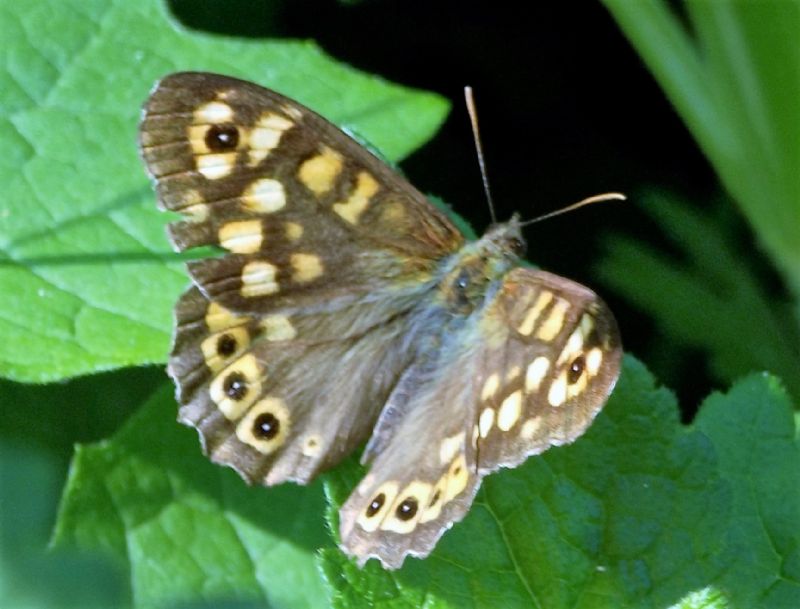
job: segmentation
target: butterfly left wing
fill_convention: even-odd
[[[384,413],[373,435],[382,440],[371,443],[365,456],[373,461],[370,472],[341,509],[340,529],[343,549],[361,563],[376,556],[386,567],[398,568],[407,555],[424,557],[431,551],[439,537],[468,511],[483,476],[501,467],[516,465],[551,446],[571,442],[583,433],[605,403],[619,373],[621,350],[616,322],[607,307],[592,291],[566,279],[540,271],[518,268],[507,274],[498,293],[442,351],[433,372],[416,380],[419,391],[408,396],[401,425],[392,427],[393,415]]]
[[[406,388],[398,387],[395,391],[405,395],[398,400],[395,392],[389,399],[364,455],[371,463],[370,470],[340,509],[341,548],[363,565],[370,557],[378,558],[386,568],[399,568],[407,555],[425,557],[445,531],[468,511],[480,482],[473,422],[479,389],[478,378],[464,372],[474,366],[477,354],[467,343],[464,350],[454,358],[442,357],[448,360],[444,368],[433,366],[408,379]],[[401,412],[399,422],[393,408]]]

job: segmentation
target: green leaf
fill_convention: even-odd
[[[261,42],[229,39],[181,30],[170,23],[164,5],[156,0],[129,3],[106,0],[40,0],[24,3],[0,0],[5,60],[0,68],[0,131],[5,151],[0,167],[0,179],[5,186],[0,215],[0,336],[0,374],[17,380],[45,381],[126,365],[164,361],[168,349],[172,306],[188,280],[177,256],[171,253],[162,228],[168,218],[159,214],[136,149],[136,130],[141,105],[155,80],[172,71],[193,69],[221,72],[257,81],[294,97],[364,137],[395,162],[430,138],[447,112],[447,103],[433,94],[412,91],[336,63],[310,42],[288,41]]]
[[[700,211],[673,196],[652,192],[640,196],[641,208],[660,225],[682,255],[677,257],[638,240],[619,235],[606,239],[606,252],[598,266],[598,274],[602,281],[654,318],[660,331],[685,350],[686,346],[702,349],[712,371],[718,380],[726,384],[753,370],[767,370],[784,379],[791,393],[800,399],[800,333],[788,302],[783,302],[767,292],[763,279],[758,275],[750,260],[741,255],[740,237],[732,232],[723,214]],[[665,353],[664,340],[655,339],[650,362]],[[717,206],[716,212],[726,211],[725,206]]]
[[[720,580],[736,607],[800,607],[800,446],[797,439],[792,406],[778,381],[767,375],[754,375],[736,384],[727,395],[715,393],[705,401],[694,426],[712,441],[718,454],[718,470],[734,490],[730,506],[730,516],[719,558],[726,568]]]
[[[668,391],[654,387],[654,380],[640,363],[626,357],[623,375],[605,410],[585,436],[571,446],[555,448],[515,469],[488,476],[467,518],[446,534],[427,561],[409,559],[399,572],[383,571],[373,560],[361,571],[337,550],[325,550],[321,558],[325,575],[334,592],[335,608],[376,607],[548,607],[726,607],[797,607],[800,602],[800,561],[796,560],[800,526],[800,470],[791,405],[777,382],[769,376],[751,376],[737,383],[729,394],[709,397],[695,428],[681,427],[674,398]],[[341,504],[360,473],[354,463],[328,476],[327,490],[335,507]]]
[[[800,299],[800,185],[797,174],[800,163],[800,113],[797,108],[800,91],[800,6],[797,2],[760,2],[691,0],[681,4],[687,21],[681,22],[664,0],[604,0],[605,4],[652,72],[711,162],[724,185],[739,205],[795,294]]]
[[[201,455],[195,432],[175,423],[172,389],[164,386],[151,398],[125,428],[108,441],[77,448],[64,495],[55,534],[56,545],[105,550],[129,564],[132,593],[136,607],[202,601],[214,606],[223,601],[237,600],[275,607],[317,607],[325,605],[325,595],[314,557],[316,550],[330,544],[322,518],[324,504],[320,484],[305,488],[285,484],[276,488],[249,487],[230,470],[215,466]]]

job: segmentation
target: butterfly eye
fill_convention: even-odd
[[[238,129],[233,125],[227,123],[222,125],[212,125],[207,131],[205,137],[205,142],[208,149],[216,152],[229,150],[233,150],[237,147],[239,140],[239,134]]]
[[[384,503],[386,499],[385,493],[380,493],[374,497],[367,509],[366,512],[367,517],[372,517],[380,510]]]
[[[509,241],[509,248],[514,255],[520,257],[524,256],[526,252],[526,243],[521,239],[516,237],[512,237]]]
[[[418,508],[418,501],[413,497],[406,497],[398,506],[396,510],[396,515],[398,519],[405,521],[409,520],[416,515]]]
[[[573,384],[577,382],[580,378],[585,368],[585,359],[583,355],[580,355],[573,360],[568,370],[567,375],[567,379],[569,384]]]

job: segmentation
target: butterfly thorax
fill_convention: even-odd
[[[468,315],[482,304],[493,293],[492,286],[499,284],[505,274],[518,263],[525,250],[525,243],[521,235],[519,220],[515,214],[509,222],[491,225],[481,239],[467,244],[446,261],[443,281],[439,284],[440,296],[449,310],[454,314]]]

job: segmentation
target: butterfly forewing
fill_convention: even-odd
[[[187,220],[170,225],[174,245],[181,250],[202,245],[218,245],[229,252],[229,256],[190,264],[190,273],[205,293],[230,309],[259,312],[266,308],[321,302],[319,294],[329,289],[329,297],[354,299],[383,286],[419,281],[431,270],[434,261],[457,249],[464,240],[454,226],[405,180],[337,128],[312,111],[272,91],[233,78],[199,73],[182,73],[169,76],[158,83],[145,107],[140,136],[142,155],[157,184],[158,199],[165,208],[183,213]]]
[[[488,473],[501,466],[510,467],[517,465],[530,455],[539,453],[554,445],[569,443],[582,434],[605,403],[619,375],[621,348],[616,321],[604,303],[594,292],[574,282],[547,272],[518,268],[507,275],[497,300],[487,311],[487,324],[506,328],[506,340],[495,348],[486,349],[479,367],[482,372],[478,411],[479,465],[481,472]]]
[[[198,429],[205,452],[215,461],[233,467],[248,481],[273,484],[289,480],[306,483],[370,438],[363,457],[371,470],[341,509],[341,547],[361,563],[374,556],[389,568],[398,567],[407,555],[427,556],[443,532],[467,513],[484,474],[580,436],[603,405],[618,375],[621,350],[614,317],[592,291],[560,277],[513,266],[522,237],[516,220],[489,230],[482,240],[468,245],[451,222],[398,174],[325,119],[292,100],[251,83],[213,74],[179,73],[159,81],[145,105],[140,137],[142,156],[155,181],[160,205],[184,216],[169,227],[173,245],[180,250],[207,245],[220,247],[223,255],[187,263],[193,284],[177,303],[175,336],[168,369],[177,386],[181,421]]]

